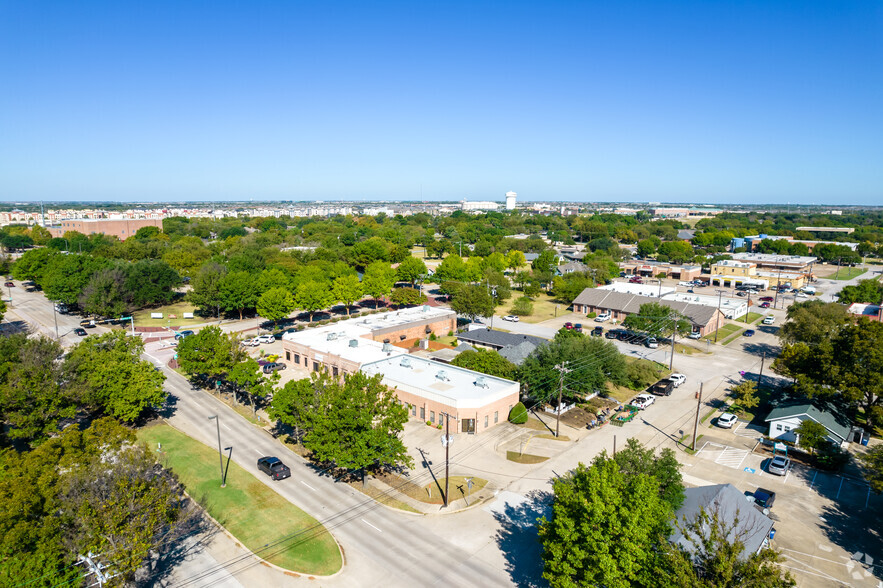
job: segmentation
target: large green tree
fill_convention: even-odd
[[[81,308],[88,313],[106,317],[119,317],[129,309],[129,297],[125,286],[126,274],[122,267],[110,267],[96,271],[91,277],[78,298],[78,302]]]
[[[319,282],[311,281],[300,284],[295,291],[295,302],[297,307],[307,311],[310,317],[312,323],[314,312],[325,309],[331,306],[335,300],[334,294],[329,287],[327,282]]]
[[[660,496],[673,510],[677,510],[684,501],[684,488],[680,465],[673,450],[664,447],[657,456],[653,449],[645,447],[635,438],[628,438],[624,448],[616,453],[613,457],[623,473],[627,475],[635,475],[642,474],[654,477],[658,483]]]
[[[180,284],[181,279],[176,270],[161,260],[140,260],[126,267],[126,276],[125,287],[133,304],[137,307],[154,306],[168,304],[174,296],[174,288]]]
[[[381,383],[381,375],[369,376],[357,371],[341,379],[324,374],[312,374],[312,379],[292,382],[274,394],[270,409],[270,416],[304,431],[303,443],[317,461],[352,471],[382,470],[402,465],[411,466],[412,461],[400,436],[408,416],[407,408],[400,403],[391,389]]]
[[[220,376],[229,372],[245,355],[236,343],[234,337],[224,332],[217,326],[210,326],[202,329],[196,334],[181,339],[177,347],[177,360],[180,367],[190,375],[195,376],[202,374],[212,377]]]
[[[336,278],[332,284],[332,293],[335,299],[344,303],[348,316],[350,313],[350,307],[363,296],[363,288],[361,283],[356,275],[347,275]]]
[[[663,304],[655,302],[640,304],[638,314],[631,314],[623,321],[623,325],[634,330],[646,333],[653,337],[668,337],[674,333],[683,334],[689,333],[692,329],[692,324],[682,314]]]
[[[490,375],[508,379],[513,379],[517,372],[517,366],[500,355],[497,351],[491,350],[478,349],[464,351],[455,357],[451,364],[460,367]]]
[[[395,283],[395,272],[388,263],[377,261],[369,265],[365,270],[362,280],[362,288],[365,294],[370,296],[376,301],[390,293]]]
[[[806,302],[792,304],[787,311],[787,320],[779,330],[778,334],[782,343],[789,344],[801,342],[810,345],[816,345],[828,341],[844,327],[852,321],[844,306],[840,304],[830,303],[825,303],[820,300],[811,300]]]
[[[416,289],[412,288],[395,288],[390,297],[390,303],[400,306],[404,306],[424,304],[427,300],[427,296]]]
[[[489,292],[488,287],[484,285],[468,284],[458,284],[453,290],[453,297],[450,304],[451,308],[459,314],[468,318],[474,321],[478,316],[489,317],[494,313],[495,301]]]
[[[626,473],[615,460],[602,453],[589,467],[581,463],[569,473],[553,480],[554,499],[551,519],[541,518],[539,522],[539,537],[543,547],[544,577],[553,588],[575,588],[585,586],[602,586],[613,588],[654,585],[653,579],[660,565],[659,543],[668,533],[672,509],[670,504],[662,499],[659,484],[655,477],[642,473]]]
[[[249,399],[254,413],[256,413],[256,398],[263,398],[272,393],[274,384],[279,380],[279,372],[273,372],[269,378],[264,376],[261,372],[260,366],[254,358],[248,358],[235,364],[228,374],[228,379],[235,387],[235,392],[245,394]]]
[[[228,311],[238,311],[240,319],[243,319],[245,309],[255,308],[258,296],[258,292],[255,286],[255,279],[254,275],[246,271],[235,271],[226,274],[220,281],[219,288],[219,297],[224,308]]]
[[[102,335],[86,337],[70,350],[65,361],[65,369],[70,386],[81,404],[98,409],[125,422],[135,422],[148,408],[161,406],[168,395],[163,388],[165,377],[163,373],[155,368],[151,362],[141,359],[144,348],[142,338],[127,335],[125,331],[113,331]]]
[[[858,284],[845,286],[838,294],[838,299],[841,304],[861,303],[880,304],[883,300],[883,283],[876,279],[866,279],[858,282]]]
[[[111,261],[101,258],[96,258],[86,254],[58,254],[50,257],[39,278],[39,284],[43,289],[48,300],[59,301],[69,305],[74,305],[94,272],[110,265]]]
[[[865,453],[861,454],[859,458],[864,468],[865,477],[873,491],[877,494],[883,493],[883,445],[878,444],[871,448]]]
[[[279,287],[273,287],[263,293],[258,299],[256,305],[257,313],[262,317],[269,319],[275,323],[282,319],[287,317],[297,306],[291,294],[287,289]]]
[[[189,300],[195,305],[203,310],[214,311],[219,317],[220,309],[223,305],[223,300],[221,292],[221,284],[223,279],[227,273],[227,269],[222,265],[210,262],[201,267],[191,281],[191,285],[192,289],[188,295]]]
[[[421,277],[427,274],[427,267],[423,261],[415,257],[408,257],[400,264],[396,270],[396,280],[409,282],[413,285],[417,284]]]

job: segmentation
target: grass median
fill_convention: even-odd
[[[327,530],[313,518],[286,500],[248,472],[231,462],[227,473],[226,488],[220,488],[218,451],[190,438],[168,425],[156,425],[138,431],[138,437],[153,449],[162,444],[162,460],[178,477],[189,493],[207,512],[250,550],[262,558],[282,568],[304,574],[329,575],[338,571],[342,565],[341,555],[335,540]],[[277,483],[292,483],[291,478]]]

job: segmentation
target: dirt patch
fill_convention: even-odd
[[[513,451],[507,451],[507,460],[522,464],[536,464],[541,463],[549,459],[548,457],[527,454],[523,454]]]

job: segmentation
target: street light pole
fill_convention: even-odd
[[[445,448],[445,481],[444,502],[443,506],[445,509],[448,505],[449,487],[449,448],[452,443],[452,438],[449,433],[449,423],[451,416],[450,414],[445,412],[439,414],[445,417],[446,424],[445,429],[445,433],[443,439],[443,445]]]
[[[720,310],[722,295],[725,291],[725,290],[718,289],[717,291],[719,295],[719,303],[717,308],[718,312],[716,318],[717,327],[715,333],[715,337],[714,342],[716,343],[718,338],[718,334],[720,327]]]
[[[219,455],[219,460],[221,480],[221,488],[225,488],[226,485],[225,480],[223,464],[223,454],[221,446],[219,426],[219,420],[217,415],[207,417],[210,420],[214,419],[216,423]]]
[[[57,321],[57,302],[53,301],[52,301],[53,309],[53,315],[55,327],[56,340],[60,340]]]

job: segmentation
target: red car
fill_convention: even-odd
[[[634,276],[629,279],[629,283],[636,283],[641,284],[642,282],[642,278],[638,276]]]
[[[573,329],[573,323],[571,322],[566,322],[563,327],[566,329]]]
[[[770,308],[770,302],[763,302],[760,306],[760,308]]]
[[[760,298],[760,301],[767,302],[771,302],[775,299],[773,297],[769,296],[765,296]]]

